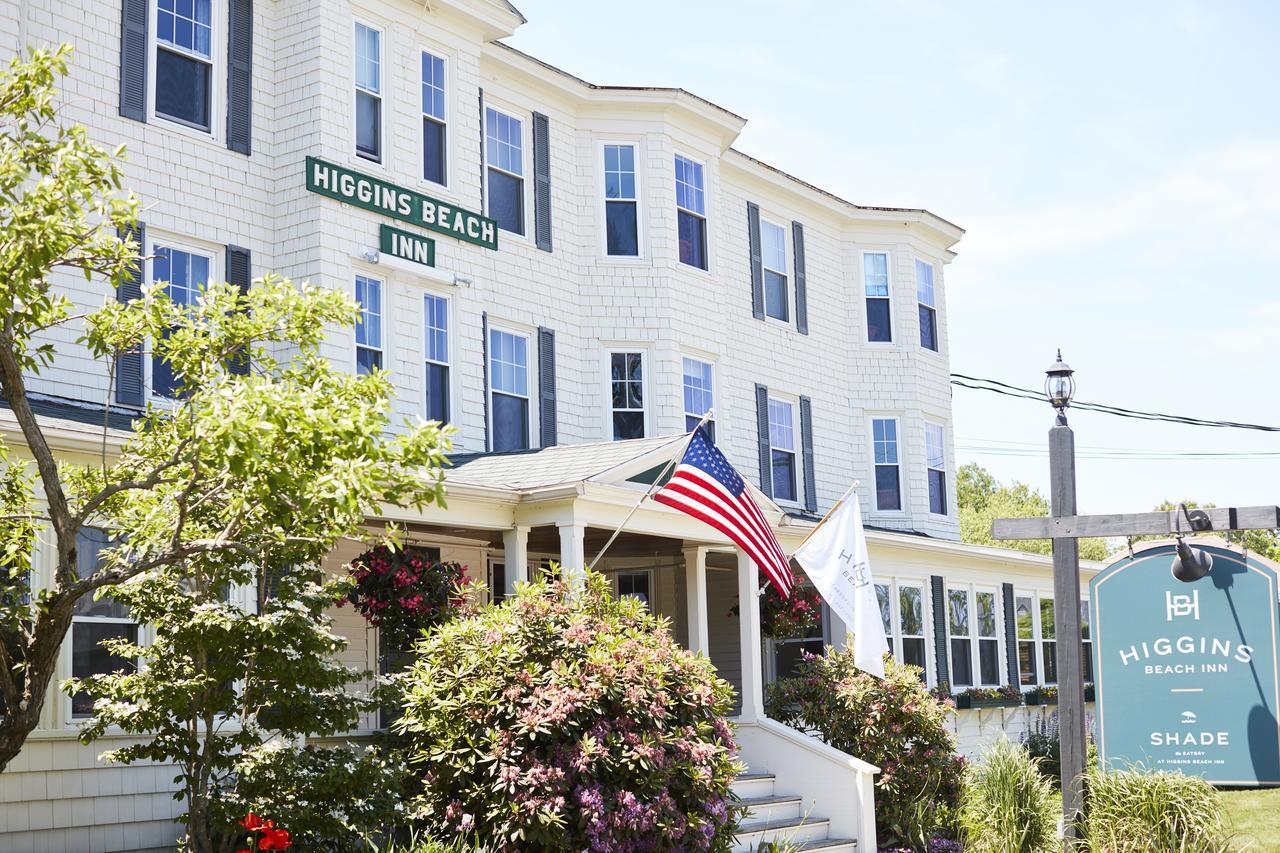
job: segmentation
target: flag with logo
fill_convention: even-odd
[[[855,665],[879,677],[884,678],[883,654],[889,650],[871,572],[859,500],[856,490],[848,499],[839,503],[793,555],[833,612],[840,617],[853,637]]]
[[[696,518],[720,530],[747,553],[783,597],[789,597],[795,582],[788,560],[772,529],[753,499],[744,480],[714,444],[704,428],[700,427],[692,435],[685,453],[666,484],[652,498]]]

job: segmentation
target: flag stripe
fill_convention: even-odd
[[[742,548],[752,560],[784,594],[790,593],[790,586],[784,577],[779,577],[776,565],[759,551],[753,542],[740,536],[741,530],[730,523],[725,521],[722,516],[694,499],[686,497],[673,489],[663,491],[654,496],[655,500],[679,510],[721,531]]]
[[[696,488],[708,491],[707,498],[722,505],[726,511],[732,514],[739,524],[743,526],[745,534],[751,535],[761,553],[770,553],[785,564],[786,560],[772,536],[767,523],[752,500],[748,497],[745,503],[731,495],[716,482],[700,475],[696,469],[692,471],[678,469],[670,481],[675,484],[688,484]]]
[[[787,586],[776,579],[776,556],[750,530],[746,528],[734,509],[702,494],[683,483],[674,483],[658,495],[660,499],[664,492],[670,492],[675,501],[662,501],[682,510],[694,506],[700,507],[703,512],[713,514],[717,520],[712,524],[752,554],[752,558],[781,586]],[[709,519],[699,517],[705,521]]]

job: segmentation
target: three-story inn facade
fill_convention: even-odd
[[[959,544],[949,375],[946,270],[963,230],[927,210],[855,205],[731,147],[747,120],[683,89],[594,85],[502,43],[525,19],[501,0],[0,0],[0,44],[7,53],[68,41],[76,46],[62,113],[104,144],[127,144],[127,183],[144,201],[137,235],[148,257],[144,274],[181,300],[212,279],[244,284],[269,271],[347,292],[361,303],[361,324],[327,337],[325,355],[349,371],[386,370],[395,386],[397,419],[434,418],[457,428],[447,508],[387,511],[416,541],[462,563],[498,597],[550,560],[576,571],[589,564],[696,422],[710,410],[714,439],[742,474],[789,552],[855,480],[864,511],[883,617],[895,656],[922,667],[929,685],[1034,687],[1056,681],[1049,561],[1039,556]],[[828,614],[819,634],[794,642],[760,640],[756,568],[713,528],[646,501],[599,564],[619,593],[642,596],[688,648],[707,654],[738,691],[738,731],[746,758],[830,822],[829,830],[874,849],[870,766],[767,719],[762,687],[794,665],[801,651],[849,641],[843,626]],[[177,836],[170,767],[108,767],[74,737],[86,709],[56,693],[25,750],[0,777],[0,846],[7,850],[170,850]],[[145,355],[123,362],[115,380],[65,329],[58,332],[59,360],[32,385],[67,458],[81,458],[101,445],[101,405],[110,401],[114,433],[173,391],[165,366]],[[94,646],[105,631],[144,631],[123,614],[98,606],[78,615],[63,656],[64,678],[104,665]],[[956,722],[966,752],[991,733],[1026,726],[1026,709],[995,710]],[[379,638],[348,610],[335,613],[353,663],[376,669]],[[86,310],[113,297],[102,284],[67,276],[59,283]],[[11,415],[0,409],[5,441],[22,445]],[[355,546],[332,555],[333,572],[355,555]]]

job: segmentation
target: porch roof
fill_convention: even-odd
[[[679,435],[586,444],[561,445],[524,451],[459,455],[451,458],[452,466],[446,472],[446,482],[523,492],[589,481],[612,480],[611,474],[622,475],[621,469],[634,467],[632,463],[651,461],[654,466],[662,464],[670,459],[686,435]],[[625,481],[625,475],[616,477]]]

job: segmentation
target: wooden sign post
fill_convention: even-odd
[[[998,540],[1052,539],[1054,561],[1055,625],[1058,642],[1061,768],[1064,820],[1064,851],[1078,850],[1078,823],[1084,811],[1083,782],[1087,744],[1085,735],[1078,546],[1078,538],[1154,535],[1176,536],[1186,534],[1280,528],[1280,506],[1210,509],[1189,511],[1183,507],[1174,510],[1143,513],[1079,516],[1075,514],[1074,438],[1064,420],[1050,430],[1052,518],[1000,518],[992,524],[992,536]]]

